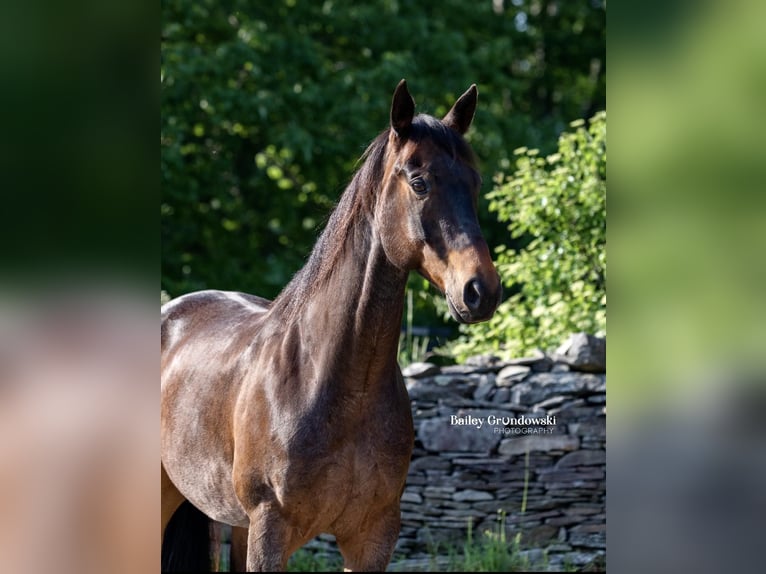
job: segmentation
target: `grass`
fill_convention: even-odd
[[[499,511],[496,526],[491,530],[487,530],[478,536],[474,534],[472,522],[469,520],[465,542],[461,545],[447,545],[433,544],[429,546],[430,561],[424,572],[506,572],[529,571],[531,566],[526,556],[521,552],[519,535],[508,540],[505,525],[505,512]]]
[[[343,572],[342,560],[340,555],[327,557],[325,554],[318,553],[314,553],[305,548],[301,548],[293,554],[288,563],[287,572]]]

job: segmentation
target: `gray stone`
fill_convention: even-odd
[[[483,355],[478,355],[469,357],[465,360],[464,364],[468,366],[476,367],[480,369],[491,369],[497,371],[507,364],[500,358],[494,355],[488,354]]]
[[[452,499],[452,495],[455,491],[455,487],[433,486],[426,486],[423,492],[423,496],[426,498],[435,499],[443,499],[450,500]]]
[[[601,465],[606,463],[606,454],[605,450],[579,450],[579,451],[566,454],[555,464],[557,468],[576,466]]]
[[[425,572],[438,571],[445,572],[450,559],[442,556],[430,557],[416,557],[399,560],[392,563],[389,570],[395,572]]]
[[[569,529],[569,542],[576,547],[597,548],[601,549],[606,547],[606,524],[590,524],[588,525],[578,525]]]
[[[462,465],[474,467],[478,467],[481,465],[490,465],[495,466],[502,465],[506,465],[508,462],[501,459],[495,458],[482,458],[484,457],[468,458],[463,457],[459,458],[452,459],[452,463],[456,465]]]
[[[558,348],[554,354],[554,359],[569,366],[571,370],[596,373],[602,373],[606,372],[606,339],[597,337],[581,332],[572,335]]]
[[[430,525],[426,528],[421,528],[417,534],[417,540],[423,548],[431,547],[437,543],[445,543],[447,544],[460,542],[464,537],[464,531],[459,528],[465,525],[459,523],[457,528],[441,528]]]
[[[463,381],[454,375],[437,375],[433,377],[434,383],[440,386],[447,386],[453,383],[459,383]]]
[[[605,375],[581,374],[571,372],[563,373],[549,372],[551,373],[535,373],[526,378],[523,382],[517,383],[513,388],[514,393],[518,393],[518,402],[525,405],[538,404],[549,398],[562,395],[580,395],[591,394],[605,388]]]
[[[468,518],[472,518],[475,519],[480,513],[475,510],[469,509],[445,509],[443,513],[443,517],[450,519],[455,519],[464,520]]]
[[[402,494],[401,501],[403,503],[422,504],[423,500],[419,493],[408,490],[404,490],[406,491]]]
[[[417,418],[429,418],[438,414],[438,409],[434,407],[425,408],[421,408],[416,406],[413,410],[413,416]],[[414,406],[414,400],[413,403]]]
[[[529,468],[544,468],[548,467],[552,465],[554,460],[554,455],[547,452],[538,451],[540,452],[530,451],[529,460]],[[562,436],[560,435],[549,435],[552,436]],[[559,458],[555,457],[557,459]]]
[[[443,500],[439,502],[440,509],[447,509],[466,510],[470,508],[474,508],[473,504],[470,504],[466,502],[458,502],[451,500]]]
[[[573,516],[567,515],[567,516],[548,518],[550,519],[545,520],[546,523],[555,526],[566,526],[574,524],[579,524],[583,520],[581,516]]]
[[[428,483],[427,479],[423,476],[412,473],[409,473],[407,479],[407,484],[411,486],[420,486],[427,485]]]
[[[559,406],[567,400],[566,396],[560,395],[551,397],[539,403],[532,406],[532,409],[537,410],[539,409],[546,410]]]
[[[532,356],[528,357],[516,358],[506,361],[506,364],[511,365],[515,365],[528,366],[534,372],[545,372],[550,370],[554,363],[552,359],[539,349],[534,349]]]
[[[574,483],[585,480],[599,480],[604,479],[605,473],[603,469],[597,468],[587,468],[575,470],[571,468],[567,470],[556,470],[550,471],[546,468],[544,474],[541,470],[539,480],[544,483],[563,482],[570,482]]]
[[[510,400],[511,392],[509,388],[505,387],[502,387],[497,389],[497,390],[492,398],[492,402],[496,404],[501,404],[508,403]]]
[[[436,401],[442,400],[451,392],[436,385],[432,378],[424,379],[413,379],[408,383],[407,388],[410,399],[418,404],[418,406],[426,406],[422,403],[428,403],[426,407],[430,408]]]
[[[481,480],[475,480],[473,481],[465,481],[459,483],[462,488],[480,490],[493,491],[497,489],[489,488],[485,481]],[[455,481],[451,477],[445,480],[453,482]]]
[[[522,514],[521,513],[510,516],[506,521],[510,524],[524,524],[535,521],[540,521],[544,519],[559,516],[560,512],[557,510],[547,510],[549,511],[535,512],[530,512],[528,511]]]
[[[482,401],[487,399],[489,395],[495,388],[495,380],[485,375],[482,381],[478,385],[473,395],[474,400],[478,401]]]
[[[593,494],[599,486],[598,482],[593,481],[575,480],[576,481],[558,482],[552,482],[547,485],[548,491],[552,494],[558,494],[554,492],[559,490],[564,491],[568,494],[579,495]]]
[[[581,422],[567,424],[569,434],[574,434],[592,439],[599,438],[604,438],[606,434],[605,418],[598,416],[593,420],[589,420]]]
[[[477,511],[483,512],[485,514],[490,514],[495,513],[502,510],[508,512],[509,510],[508,505],[499,500],[489,500],[476,502],[471,503],[471,508]]]
[[[442,479],[448,475],[448,470],[434,469],[425,469],[425,473],[427,477],[428,477],[432,484],[437,485],[444,485],[444,481]]]
[[[572,451],[577,449],[579,445],[579,438],[566,435],[526,435],[509,439],[505,439],[499,444],[498,453],[504,456],[511,456],[524,454],[528,451]]]
[[[468,470],[462,469],[455,469],[449,478],[454,482],[462,485],[467,482],[480,480],[479,479],[481,473],[477,471],[472,472]]]
[[[543,510],[555,508],[559,506],[559,502],[548,496],[531,497],[531,496],[527,498],[527,510]]]
[[[534,549],[524,550],[519,552],[520,557],[526,561],[530,566],[535,566],[539,565],[543,563],[545,559],[545,554],[542,549],[538,548],[532,548]]]
[[[440,368],[436,365],[432,363],[422,362],[416,362],[409,365],[402,370],[403,377],[418,378],[426,377],[440,372]]]
[[[606,378],[604,374],[596,374],[596,380],[591,379],[586,386],[587,390],[593,393],[598,393],[595,395],[591,395],[596,397],[603,396],[604,400],[601,404],[606,404],[605,396],[606,388]],[[591,399],[591,396],[587,397]]]
[[[543,524],[529,529],[525,528],[522,532],[521,540],[523,545],[528,546],[541,546],[545,543],[556,539],[559,530],[554,526],[547,524]]]
[[[604,508],[603,504],[599,505],[574,505],[574,504],[565,510],[566,513],[570,515],[577,515],[581,516],[586,515],[597,515],[601,513]]]
[[[410,471],[427,470],[448,470],[451,466],[450,462],[438,456],[421,456],[411,462]]]
[[[505,367],[497,374],[496,383],[497,386],[509,386],[524,379],[528,375],[531,370],[530,367],[521,365],[510,365]]]
[[[452,497],[453,501],[464,502],[475,502],[493,500],[494,497],[488,492],[468,489],[455,492]]]
[[[441,368],[441,373],[445,375],[469,375],[480,372],[482,370],[474,366],[462,365],[449,365]]]
[[[563,555],[564,564],[565,562],[573,566],[580,566],[580,567],[588,565],[593,562],[594,556],[586,552],[569,552]]]
[[[553,408],[549,410],[549,414],[554,415],[566,415],[567,420],[575,419],[583,415],[583,410],[586,411],[585,416],[593,415],[594,407],[590,406],[583,409],[581,407],[586,404],[583,398],[579,398],[572,400],[565,401],[560,407]]]

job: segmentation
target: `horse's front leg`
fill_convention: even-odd
[[[250,523],[247,538],[247,572],[277,572],[286,570],[287,562],[292,550],[291,530],[279,511],[272,504],[262,503],[249,513]]]
[[[390,561],[398,539],[400,530],[400,511],[398,501],[374,520],[367,520],[356,531],[337,537],[338,546],[344,560],[344,570],[366,572],[385,571]]]

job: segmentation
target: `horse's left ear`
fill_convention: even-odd
[[[390,118],[391,127],[398,137],[402,140],[407,137],[414,115],[415,103],[407,88],[406,80],[402,79],[395,90],[393,97]]]
[[[473,119],[477,103],[478,92],[475,84],[472,84],[468,90],[462,95],[458,99],[450,110],[442,120],[446,125],[464,135],[469,128]]]

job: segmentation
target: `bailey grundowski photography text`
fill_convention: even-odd
[[[523,416],[515,417],[489,415],[485,417],[467,415],[463,416],[455,415],[451,415],[450,420],[450,426],[472,426],[480,430],[485,424],[489,427],[493,427],[493,433],[498,434],[553,434],[554,428],[556,424],[556,416],[534,417]]]

